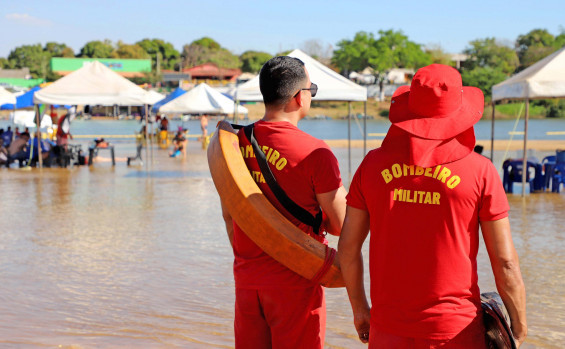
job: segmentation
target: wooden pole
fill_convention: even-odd
[[[530,114],[530,99],[526,97],[526,116],[524,124],[524,149],[522,163],[522,196],[526,196],[526,176],[528,173],[528,121]],[[530,188],[530,192],[533,190]]]
[[[42,168],[42,163],[41,144],[41,137],[40,122],[40,118],[39,107],[36,103],[35,107],[36,115],[36,124],[37,128],[36,135],[38,142],[38,148],[37,150],[38,154],[39,168]]]
[[[528,130],[529,108],[529,98],[526,98],[525,121],[524,131],[523,150],[523,160],[522,183],[522,196],[525,196],[525,186],[528,169],[527,166],[527,148]],[[530,188],[531,192],[533,188]]]
[[[149,137],[148,130],[149,126],[148,121],[148,111],[147,104],[144,105],[145,117],[145,141],[146,145],[145,149],[146,167],[146,171],[148,167],[149,158],[148,154],[149,154],[148,146],[149,144]]]
[[[349,100],[348,105],[348,184],[352,183],[351,182],[351,132],[351,103]]]
[[[492,106],[492,110],[491,129],[491,157],[490,155],[491,162],[494,162],[493,154],[494,152],[494,140],[495,116],[495,103],[493,100],[491,104]]]

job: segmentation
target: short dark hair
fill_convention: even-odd
[[[302,85],[307,78],[303,62],[299,59],[287,56],[279,56],[271,59],[263,65],[259,75],[260,89],[263,96],[264,103],[267,105],[275,105],[279,106],[287,103],[299,89],[303,87]]]

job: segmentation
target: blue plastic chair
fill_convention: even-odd
[[[560,192],[561,184],[565,184],[565,150],[556,150],[556,161],[552,171],[548,174],[552,175],[552,192],[558,193]]]
[[[503,184],[504,188],[507,193],[513,193],[513,184],[522,182],[523,159],[506,159],[503,164]],[[542,166],[540,163],[532,161],[527,161],[527,166],[528,170],[526,174],[526,182],[529,183],[530,189],[530,193],[543,189],[544,185],[544,177],[542,173]],[[531,170],[533,168],[534,176],[530,176]]]
[[[551,188],[551,185],[554,172],[554,168],[556,163],[556,156],[554,155],[550,155],[552,156],[547,156],[543,159],[541,164],[542,164],[544,176],[544,190],[547,190]]]

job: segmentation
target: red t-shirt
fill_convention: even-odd
[[[477,263],[479,221],[492,221],[507,217],[509,208],[506,196],[496,169],[488,159],[474,152],[456,161],[427,168],[406,165],[396,160],[394,156],[380,148],[372,151],[367,155],[354,176],[347,199],[348,206],[368,211],[370,218],[370,265],[372,310],[371,315],[371,325],[389,333],[410,337],[436,339],[451,339],[471,322],[480,312],[480,294],[478,286]]]
[[[307,134],[288,122],[272,122],[258,121],[254,128],[254,135],[259,145],[265,153],[270,167],[279,185],[294,202],[314,215],[319,211],[319,205],[315,195],[335,190],[341,186],[341,179],[337,160],[326,143]],[[312,286],[311,282],[290,270],[269,256],[245,235],[234,221],[234,237],[233,246],[235,258],[234,265],[234,275],[236,287],[258,289],[288,287],[303,288]],[[327,243],[323,237],[314,234],[311,227],[300,222],[284,209],[274,196],[263,178],[250,143],[241,129],[238,133],[241,151],[247,166],[258,185],[271,203],[288,219],[302,230],[322,242]]]

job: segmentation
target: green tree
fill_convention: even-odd
[[[207,37],[203,37],[203,38],[196,40],[191,43],[192,44],[200,46],[205,47],[212,50],[219,50],[222,46],[217,42],[211,38]]]
[[[150,58],[149,54],[138,44],[128,44],[118,41],[116,50],[111,53],[111,58],[135,59],[143,59]]]
[[[518,37],[516,41],[516,49],[520,62],[520,69],[524,69],[542,59],[556,50],[558,47],[555,46],[555,37],[545,29],[535,29],[525,34]]]
[[[294,50],[285,50],[280,52],[279,52],[274,55],[276,56],[286,56],[292,52]]]
[[[215,64],[219,67],[226,68],[236,68],[240,67],[241,63],[238,56],[233,55],[230,51],[220,46],[217,42],[210,38],[206,37],[194,41],[189,45],[185,45],[183,48],[183,54],[184,58],[182,61],[182,67],[191,67],[209,62]]]
[[[400,31],[389,30],[385,31],[380,30],[379,33],[380,37],[376,40],[375,45],[377,53],[370,58],[369,62],[376,71],[383,72],[393,68],[413,68],[417,69],[431,63],[430,57],[422,50],[421,45],[415,43],[409,40],[407,36]]]
[[[1,59],[0,57],[0,69],[13,69],[12,62],[7,59],[2,57]]]
[[[140,46],[151,56],[153,66],[156,70],[165,69],[173,69],[178,62],[180,54],[174,47],[171,43],[165,41],[160,39],[144,39],[136,43]],[[161,63],[159,69],[156,68],[157,60]]]
[[[242,72],[258,73],[261,68],[268,60],[273,57],[269,53],[254,51],[247,51],[241,54],[239,58],[242,64]]]
[[[429,56],[430,62],[430,63],[437,64],[442,64],[452,66],[454,66],[455,61],[452,61],[451,56],[443,50],[441,46],[437,45],[431,45],[425,48],[425,53]]]
[[[557,36],[555,38],[554,43],[554,47],[557,49],[561,49],[559,48],[565,47],[565,29],[562,29],[561,33]]]
[[[115,50],[112,43],[109,39],[104,41],[91,41],[85,44],[85,45],[80,52],[79,57],[88,58],[111,58],[112,52]]]
[[[470,47],[466,48],[463,52],[469,56],[463,67],[468,70],[472,70],[478,67],[484,68],[489,67],[493,69],[502,71],[507,76],[515,72],[519,65],[519,60],[515,51],[511,48],[497,42],[495,38],[487,38],[483,39],[478,39],[470,42]]]
[[[349,40],[345,39],[338,42],[332,58],[332,63],[341,71],[343,75],[348,76],[350,72],[362,70],[369,65],[369,59],[375,58],[377,54],[376,45],[376,41],[372,33],[362,31],[355,34],[354,40]]]
[[[64,43],[48,42],[44,47],[44,51],[49,52],[52,58],[53,57],[61,57],[70,58],[75,56],[73,50],[65,44]]]
[[[463,70],[462,75],[462,81],[464,86],[473,86],[481,89],[483,92],[486,98],[490,98],[492,91],[492,86],[496,84],[505,80],[508,76],[500,68],[486,67],[477,67],[471,70]]]
[[[49,52],[43,50],[42,46],[39,43],[34,45],[24,45],[16,48],[10,52],[8,59],[10,62],[10,66],[14,68],[19,69],[26,67],[30,69],[30,73],[33,78],[41,78],[46,79],[49,73],[49,65],[51,56]]]
[[[419,68],[432,62],[429,55],[424,52],[420,45],[409,40],[407,36],[400,31],[389,30],[385,31],[380,30],[378,39],[372,33],[362,32],[357,32],[353,40],[343,40],[338,43],[332,61],[346,76],[350,71],[361,70],[368,66],[372,68],[381,76],[389,70],[393,68]]]

